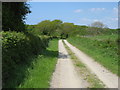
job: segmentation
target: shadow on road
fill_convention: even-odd
[[[69,58],[68,57],[68,55],[63,53],[59,52],[59,54],[58,58],[65,59]]]

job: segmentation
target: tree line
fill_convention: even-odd
[[[116,30],[107,28],[106,25],[105,25],[101,22],[97,21],[92,23],[90,26],[76,25],[74,23],[64,22],[60,20],[56,20],[58,19],[51,21],[50,20],[46,20],[42,21],[39,23],[35,25],[26,25],[27,30],[30,32],[35,33],[33,34],[45,35],[56,38],[63,38],[61,39],[67,38],[71,36],[84,36],[93,35],[91,36],[98,35],[107,33],[109,34],[116,33]]]
[[[25,2],[3,2],[2,5],[2,30],[4,31],[8,31],[25,32],[31,32],[35,34],[44,35],[45,35],[56,38],[67,38],[70,36],[78,35],[76,36],[83,35],[98,35],[102,33],[107,33],[108,30],[111,30],[111,34],[113,30],[106,27],[103,23],[98,21],[96,22],[94,22],[89,26],[74,25],[74,23],[64,22],[60,20],[57,19],[52,21],[48,20],[45,20],[41,22],[36,25],[25,25],[25,21],[24,20],[26,19],[26,15],[30,13],[31,13],[29,6],[30,5]]]

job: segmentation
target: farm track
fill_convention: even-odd
[[[82,63],[85,64],[88,69],[92,72],[105,84],[107,88],[118,88],[118,76],[112,73],[101,65],[99,63],[95,62],[96,61],[84,53],[80,50],[75,47],[65,40],[64,41],[65,43],[71,50]]]
[[[71,61],[67,51],[66,50],[63,44],[62,40],[59,40],[59,56],[58,61],[57,63],[55,73],[54,71],[51,83],[51,88],[83,88],[82,86],[84,85],[81,85],[82,83],[78,75],[77,74],[77,73],[74,68],[72,61]]]
[[[50,84],[51,86],[49,87],[54,88],[87,88],[83,82],[83,81],[76,71],[74,66],[72,62],[64,45],[63,44],[62,40],[59,40],[59,55],[58,60],[55,71],[53,74],[53,76]],[[117,76],[114,74],[113,74],[101,65],[93,60],[93,59],[75,47],[69,43],[65,40],[64,41],[65,43],[71,50],[80,61],[93,73],[105,84],[107,88],[118,88],[118,76]]]

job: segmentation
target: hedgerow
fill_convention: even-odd
[[[49,40],[49,38],[47,37],[42,37],[42,38],[38,36],[34,35],[30,33],[17,32],[13,32],[7,31],[9,32],[1,32],[2,36],[1,39],[2,37],[2,69],[3,67],[2,71],[3,79],[2,77],[3,81],[3,87],[8,81],[10,77],[11,79],[12,74],[13,76],[15,72],[14,72],[17,66],[21,64],[26,64],[27,60],[29,60],[28,58],[31,56],[36,55],[42,53],[43,50],[47,47]]]

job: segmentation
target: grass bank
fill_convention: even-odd
[[[93,58],[98,62],[108,69],[112,72],[120,76],[118,73],[118,43],[117,45],[118,41],[117,35],[109,35],[107,36],[102,36],[86,37],[72,37],[68,38],[68,40],[70,43],[78,48]]]
[[[24,80],[22,84],[19,85],[19,88],[49,88],[50,82],[52,75],[53,72],[55,68],[56,62],[57,64],[58,49],[58,40],[51,40],[49,44],[49,48],[48,46],[47,50],[43,51],[42,55],[40,55],[35,58],[34,59],[31,65],[27,70],[27,75],[25,76],[27,76],[25,80]]]
[[[70,49],[64,42],[63,40],[63,44],[64,43],[66,49],[67,49],[68,52],[76,68],[76,69],[79,73],[81,78],[82,78],[88,82],[90,84],[86,87],[89,88],[104,88],[105,86],[97,77],[97,76],[89,71],[85,65],[81,62],[80,63],[80,59],[79,61],[78,59],[75,55]]]

